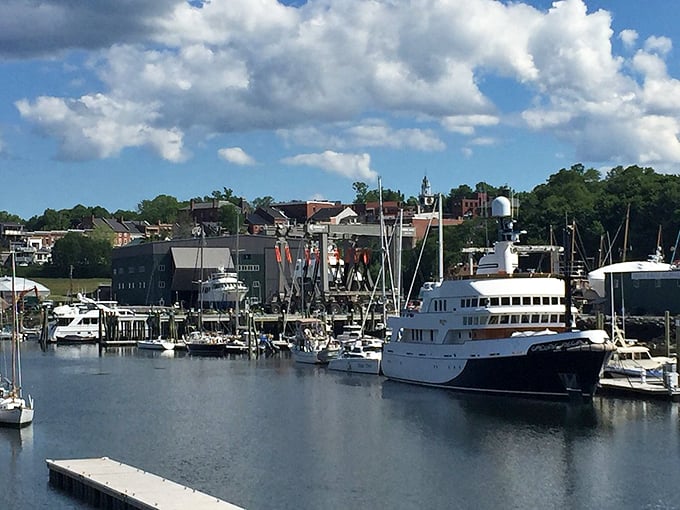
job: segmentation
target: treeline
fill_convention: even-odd
[[[518,207],[514,212],[520,228],[528,232],[523,238],[524,243],[563,244],[566,225],[575,224],[576,257],[595,266],[604,261],[637,260],[644,259],[660,245],[666,260],[670,260],[680,225],[680,176],[656,173],[654,169],[635,166],[613,168],[603,175],[598,170],[578,164],[560,170],[530,191],[519,192],[507,187],[495,187],[482,181],[473,187],[466,184],[451,189],[444,197],[444,212],[452,212],[456,202],[463,198],[473,198],[477,192],[485,192],[490,199],[500,195],[509,196]],[[58,210],[46,209],[43,214],[25,221],[5,211],[0,211],[0,222],[15,221],[24,223],[27,230],[60,230],[74,228],[87,216],[123,218],[127,220],[145,220],[151,223],[183,223],[191,220],[181,217],[181,210],[190,204],[168,195],[160,195],[155,198],[140,202],[135,210],[110,212],[103,208],[78,205],[71,209]],[[466,221],[462,226],[446,228],[446,244],[447,268],[465,262],[459,250],[465,246],[491,244],[495,239],[495,225],[487,219],[478,218]],[[243,218],[238,209],[244,202],[227,187],[202,197],[194,197],[194,201],[224,200],[228,202],[221,212],[220,224],[230,232],[235,224],[243,225]],[[355,182],[352,187],[356,194],[354,203],[377,201],[379,191],[362,182]],[[426,245],[424,263],[420,270],[424,279],[437,268],[431,241]],[[407,199],[399,190],[383,189],[383,200],[396,200],[406,205],[417,206],[417,198],[412,196]],[[75,265],[72,258],[58,256],[53,262],[53,271],[62,271]],[[252,209],[272,204],[275,200],[270,196],[255,198],[250,205]],[[106,271],[106,261],[98,254],[87,257],[97,261],[98,270]],[[627,219],[629,228],[624,234]],[[624,248],[624,236],[628,242]]]

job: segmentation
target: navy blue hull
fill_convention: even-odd
[[[433,385],[458,391],[491,394],[515,395],[540,398],[555,399],[569,398],[575,396],[591,397],[596,391],[602,367],[611,351],[606,349],[589,350],[534,352],[521,356],[500,357],[468,360],[460,375],[444,383]],[[410,383],[427,384],[421,381],[403,380]]]

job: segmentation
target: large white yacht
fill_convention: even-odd
[[[100,309],[109,314],[114,314],[118,316],[134,316],[134,311],[119,307],[115,301],[97,301],[78,294],[78,301],[71,304],[57,306],[52,310],[51,319],[48,325],[48,341],[59,343],[92,343],[98,340],[100,329]]]
[[[248,288],[243,282],[238,279],[236,270],[231,270],[221,267],[216,272],[212,273],[207,281],[203,282],[201,286],[202,290],[200,299],[203,301],[203,305],[208,308],[218,308],[223,309],[236,306],[236,302],[241,303],[248,292]]]
[[[426,283],[421,290],[422,303],[419,310],[407,310],[387,321],[393,332],[383,351],[382,368],[384,375],[391,379],[470,392],[519,395],[554,399],[578,395],[589,397],[595,392],[602,368],[614,349],[605,330],[580,331],[573,329],[571,317],[575,310],[566,304],[565,280],[550,274],[518,273],[518,252],[540,251],[517,245],[520,233],[515,231],[508,198],[500,197],[492,202],[492,214],[499,219],[499,241],[479,261],[476,273],[456,279],[444,280],[441,261],[439,281]]]

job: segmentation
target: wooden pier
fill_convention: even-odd
[[[240,509],[240,507],[153,474],[105,457],[99,458],[60,460],[46,460],[49,471],[49,483],[98,508],[114,510],[138,509],[143,510],[213,510]]]

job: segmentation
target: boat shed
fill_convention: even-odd
[[[21,294],[30,295],[35,292],[42,299],[46,298],[50,293],[50,289],[34,281],[20,277],[16,277],[14,280],[14,289],[17,294]],[[5,276],[0,278],[0,298],[1,298],[8,302],[11,301],[12,285],[12,276]]]
[[[680,315],[680,270],[663,270],[661,271],[644,271],[613,273],[606,273],[604,289],[606,294],[605,303],[611,303],[612,293],[614,306],[617,313],[625,312],[626,315],[638,315],[663,316],[666,311],[673,315]]]

